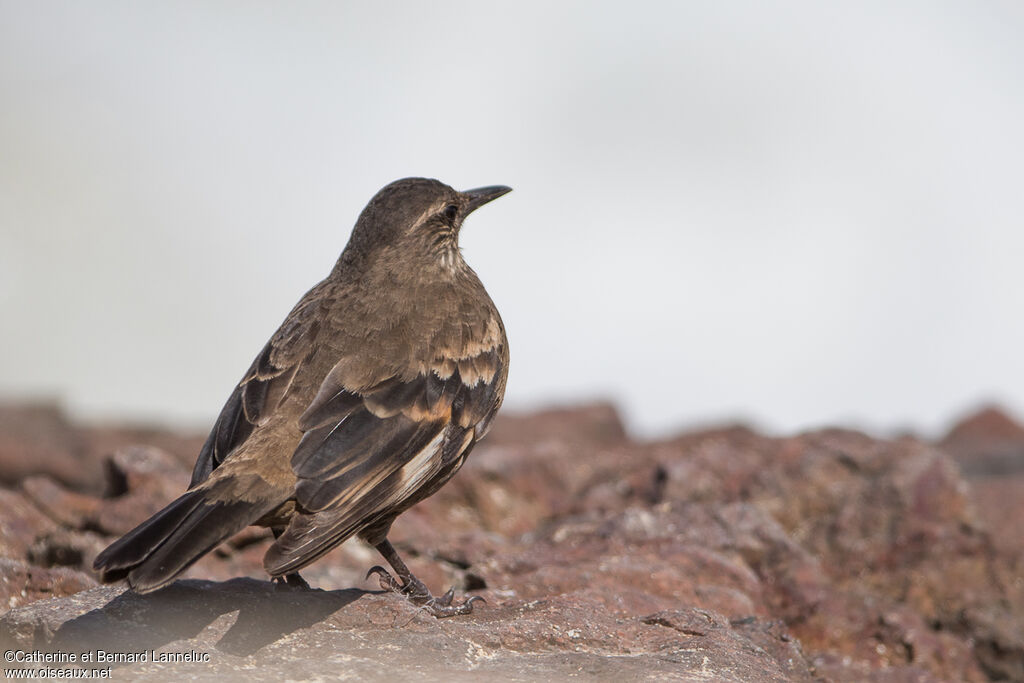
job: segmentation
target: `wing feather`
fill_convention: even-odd
[[[190,488],[205,480],[235,450],[250,437],[255,427],[266,422],[288,394],[300,366],[311,354],[319,328],[319,322],[313,308],[318,305],[322,283],[310,291],[291,312],[279,329],[258,355],[224,406],[200,452],[193,470]]]
[[[292,457],[292,467],[298,479],[295,495],[299,510],[284,533],[268,551],[263,563],[272,576],[298,570],[358,531],[378,523],[386,525],[400,512],[435,491],[454,474],[500,404],[506,374],[507,352],[500,344],[458,361],[440,359],[409,378],[395,375],[367,388],[353,387],[345,358],[326,375],[316,397],[299,421],[305,434]],[[463,369],[472,381],[463,377]]]

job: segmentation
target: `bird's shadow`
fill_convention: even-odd
[[[238,616],[214,645],[217,650],[231,655],[246,656],[300,629],[314,625],[368,593],[357,589],[327,591],[276,586],[267,581],[241,578],[223,582],[184,580],[153,593],[142,595],[130,591],[120,594],[102,607],[90,611],[61,625],[50,642],[50,649],[70,651],[101,650],[118,653],[154,650],[173,642],[194,637],[223,615],[238,611]]]

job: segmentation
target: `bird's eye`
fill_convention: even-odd
[[[443,211],[443,215],[448,222],[454,222],[458,214],[458,207],[453,204],[449,204]]]

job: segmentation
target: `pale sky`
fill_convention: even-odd
[[[503,313],[513,354],[506,404],[516,410],[603,397],[617,402],[632,429],[650,435],[707,422],[744,419],[778,433],[831,424],[938,432],[960,413],[988,400],[1024,412],[1024,6],[1016,2],[872,2],[506,3],[0,2],[0,396],[58,396],[76,415],[208,426],[252,359],[298,298],[330,270],[362,206],[381,186],[400,177],[425,174],[460,188],[507,184],[516,191],[474,214],[462,232],[462,249]]]

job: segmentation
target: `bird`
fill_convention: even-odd
[[[454,588],[437,598],[414,576],[387,538],[395,517],[440,489],[460,468],[475,445],[486,434],[504,398],[510,354],[504,324],[492,299],[461,253],[458,240],[464,219],[479,207],[512,191],[502,184],[459,192],[433,178],[405,178],[388,184],[373,197],[359,215],[346,246],[328,276],[305,293],[255,359],[226,402],[198,456],[187,491],[101,552],[93,564],[105,584],[124,579],[133,590],[143,594],[165,587],[207,552],[249,525],[269,527],[275,537],[262,562],[271,579],[281,586],[308,587],[299,571],[354,535],[376,548],[395,572],[374,565],[366,576],[376,575],[383,590],[397,592],[438,618],[471,613],[479,595],[453,605]]]

